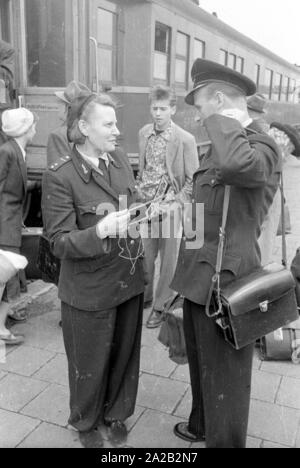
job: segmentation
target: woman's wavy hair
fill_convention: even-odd
[[[82,120],[87,121],[93,112],[97,104],[98,104],[116,109],[116,104],[110,96],[104,93],[98,94],[91,93],[80,97],[74,100],[70,106],[67,117],[67,135],[69,142],[76,144],[84,144],[86,137],[82,133],[79,127],[79,121]]]

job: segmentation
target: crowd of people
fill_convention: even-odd
[[[287,153],[300,157],[300,136],[292,126],[274,122],[270,127],[264,118],[266,101],[256,90],[256,84],[244,75],[214,62],[197,58],[192,69],[193,88],[185,98],[186,103],[196,108],[200,125],[204,126],[211,142],[207,152],[199,159],[195,137],[172,121],[176,111],[176,95],[172,89],[158,84],[152,89],[149,98],[150,111],[153,121],[139,130],[139,175],[135,179],[127,157],[119,146],[115,103],[109,94],[94,94],[83,84],[72,81],[57,97],[64,105],[64,124],[49,135],[47,150],[48,166],[42,181],[42,206],[44,229],[53,253],[61,261],[58,294],[61,301],[62,329],[68,363],[70,398],[69,428],[78,431],[83,447],[102,447],[103,441],[99,426],[104,424],[113,443],[125,443],[127,435],[126,420],[134,413],[138,386],[143,309],[152,307],[145,326],[155,328],[161,326],[165,303],[179,292],[184,298],[183,317],[192,392],[192,407],[188,422],[178,422],[173,430],[177,437],[190,442],[205,441],[207,448],[242,448],[246,445],[254,344],[237,351],[224,341],[221,331],[204,311],[215,269],[225,185],[231,185],[231,192],[221,284],[225,285],[270,262],[272,249],[280,218],[279,183],[283,160]],[[8,345],[22,344],[24,337],[13,334],[7,326],[10,300],[19,294],[22,263],[16,263],[4,253],[13,253],[20,262],[22,209],[28,187],[26,172],[26,148],[36,133],[37,117],[26,108],[13,108],[7,100],[1,116],[0,179],[0,283],[0,339]],[[186,205],[204,204],[203,245],[187,249],[188,238],[184,220]],[[155,262],[159,254],[160,269],[157,285],[154,289]]]

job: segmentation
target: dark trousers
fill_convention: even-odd
[[[113,309],[91,312],[81,311],[62,302],[62,325],[65,347],[68,360],[70,396],[70,413],[69,423],[81,431],[87,431],[91,430],[104,421],[118,419],[123,421],[134,413],[138,385],[143,307],[143,294],[133,298]]]
[[[191,412],[189,420],[189,430],[193,433],[199,435],[205,435],[207,448],[244,448],[246,443],[249,411],[253,354],[254,346],[248,346],[238,351],[232,348],[223,338],[221,329],[205,313],[205,307],[194,303],[188,300],[184,300],[184,325],[193,399]]]

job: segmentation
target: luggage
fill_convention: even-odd
[[[169,349],[169,356],[171,360],[178,364],[186,364],[187,362],[186,347],[183,326],[183,303],[184,299],[181,295],[176,295],[175,298],[170,299],[166,304],[163,313],[163,320],[158,337],[158,340]]]
[[[291,360],[295,364],[300,364],[300,319],[299,319],[288,326],[267,335],[260,340],[260,356],[261,360],[276,360],[280,361]]]

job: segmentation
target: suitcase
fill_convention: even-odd
[[[293,322],[288,326],[271,333],[265,336],[260,339],[260,356],[261,360],[272,361],[284,361],[291,360],[295,364],[300,364],[300,318],[297,321]]]

